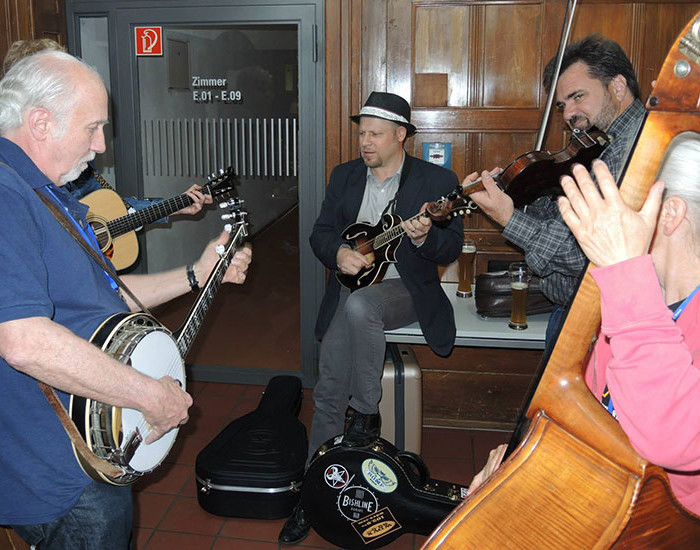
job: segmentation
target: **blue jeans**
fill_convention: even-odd
[[[548,358],[552,351],[565,320],[568,308],[557,304],[554,307],[552,311],[546,329],[545,338],[544,359]]]
[[[12,528],[29,544],[38,546],[40,550],[128,550],[131,546],[131,538],[133,514],[131,487],[119,487],[97,482],[93,482],[87,486],[76,504],[65,516],[48,523],[33,525],[13,525]]]

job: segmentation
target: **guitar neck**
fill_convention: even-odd
[[[176,340],[178,348],[182,357],[186,356],[199,330],[205,316],[208,311],[240,242],[247,234],[245,223],[242,223],[232,235],[225,246],[225,250],[209,276],[204,286],[200,292],[183,325],[176,334]]]
[[[134,230],[142,226],[150,224],[173,213],[193,204],[193,200],[186,193],[178,196],[168,199],[148,207],[115,219],[108,222],[107,226],[109,233],[112,237],[116,237]]]

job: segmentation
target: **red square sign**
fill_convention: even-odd
[[[135,48],[137,56],[163,56],[162,35],[162,27],[158,26],[151,26],[147,27],[139,26],[135,28]]]

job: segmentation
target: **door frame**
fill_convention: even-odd
[[[323,198],[325,189],[325,127],[324,32],[324,0],[302,0],[291,3],[287,0],[210,0],[204,10],[197,0],[101,0],[66,0],[67,27],[69,50],[80,56],[79,30],[82,17],[106,17],[108,21],[109,58],[114,139],[115,172],[120,183],[119,192],[125,195],[143,196],[141,145],[139,124],[136,57],[133,53],[133,24],[167,25],[190,24],[219,26],[226,22],[238,24],[292,23],[299,26],[299,171],[300,371],[220,366],[193,365],[190,370],[192,379],[264,385],[272,375],[299,373],[305,386],[310,387],[315,383],[318,348],[314,333],[315,319],[325,287],[325,270],[313,255],[308,240]]]

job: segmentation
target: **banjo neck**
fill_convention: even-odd
[[[240,219],[230,231],[230,236],[226,245],[220,245],[216,248],[220,257],[187,316],[183,325],[176,333],[176,343],[182,357],[186,356],[197,334],[219,288],[225,274],[240,243],[247,234],[247,227],[244,217],[245,212],[239,212]]]

